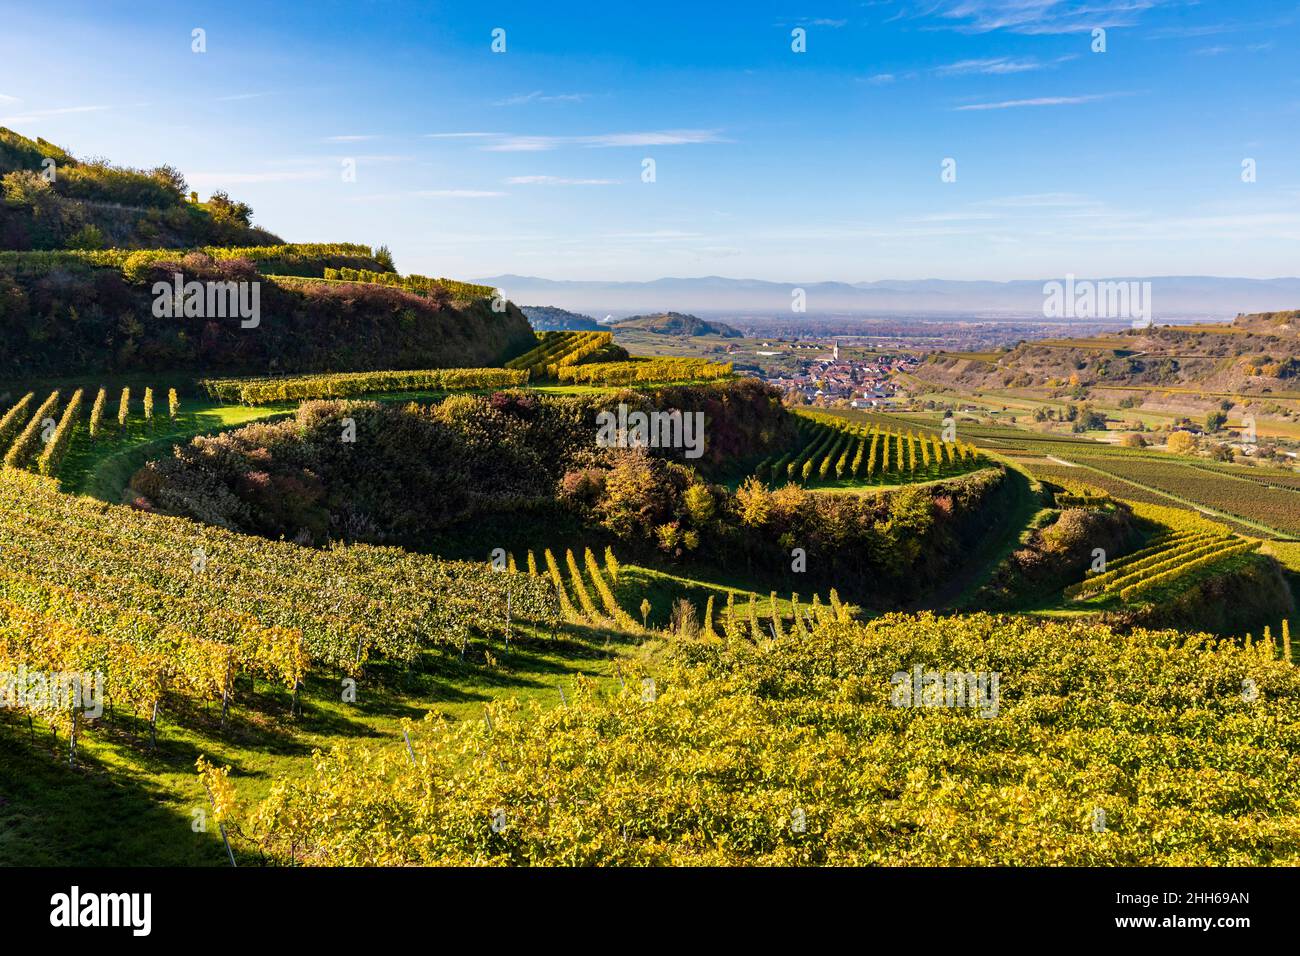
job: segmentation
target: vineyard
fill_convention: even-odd
[[[1295,490],[1255,481],[1247,481],[1245,477],[1148,457],[1110,455],[1103,458],[1078,456],[1079,462],[1125,480],[1212,508],[1247,521],[1257,522],[1290,536],[1300,536],[1300,511]]]
[[[279,402],[329,398],[344,398],[387,392],[472,390],[514,388],[527,384],[527,372],[506,369],[471,368],[467,369],[438,369],[418,371],[390,371],[324,374],[301,376],[239,379],[205,379],[198,383],[213,399],[249,405],[259,405]]]
[[[55,390],[36,409],[31,408],[36,393],[28,393],[0,417],[0,454],[6,468],[34,470],[45,476],[57,476],[75,442],[102,448],[122,438],[131,424],[139,425],[143,437],[153,431],[156,420],[154,389],[145,387],[133,411],[131,387],[125,387],[116,393],[114,426],[106,424],[105,417],[110,396],[109,388],[100,387],[87,416],[84,405],[85,390],[77,388],[61,408],[61,392]],[[180,411],[180,400],[174,387],[167,390],[167,417],[174,424]]]
[[[895,484],[955,476],[981,466],[982,462],[974,446],[961,442],[949,442],[923,433],[895,431],[881,426],[854,425],[838,418],[805,414],[800,416],[800,447],[778,457],[770,457],[759,464],[755,471],[756,476],[774,486],[790,481],[806,485],[848,481],[864,484]]]
[[[324,280],[380,284],[422,294],[443,293],[455,299],[468,300],[490,298],[496,294],[496,290],[490,287],[444,278],[435,279],[415,274],[403,276],[392,273],[350,268],[334,268],[326,267],[323,274]]]
[[[11,636],[8,651],[63,671],[76,668],[88,654],[105,674],[114,703],[153,714],[171,696],[229,700],[239,674],[261,676],[296,691],[309,667],[322,666],[357,675],[373,658],[410,663],[428,648],[463,649],[469,641],[502,633],[511,617],[552,628],[559,619],[553,589],[539,582],[496,575],[479,564],[445,562],[393,549],[360,546],[314,551],[63,494],[47,479],[10,470],[0,475],[0,548],[7,557],[0,572],[0,598],[26,609],[30,647]]]
[[[579,559],[571,548],[565,550],[562,561],[548,548],[543,550],[541,560],[530,549],[521,564],[512,554],[507,558],[507,570],[548,581],[553,585],[563,620],[570,624],[639,635],[648,633],[645,616],[650,609],[644,595],[635,591],[638,580],[647,569],[620,564],[611,547],[605,547],[602,561],[587,547]],[[712,638],[724,633],[743,634],[756,641],[790,632],[807,633],[824,624],[850,621],[854,613],[833,588],[825,605],[816,594],[809,605],[802,607],[798,593],[783,601],[773,592],[764,598],[751,591],[725,590],[725,599],[711,592],[700,606],[681,596],[674,598],[669,629],[675,633]]]
[[[1090,576],[1084,581],[1067,588],[1066,597],[1077,601],[1095,597],[1116,597],[1125,602],[1151,598],[1161,591],[1184,584],[1189,576],[1202,569],[1220,565],[1239,555],[1247,554],[1259,549],[1259,541],[1247,541],[1225,532],[1185,530],[1160,535],[1145,548],[1107,563],[1104,571]]]
[[[307,243],[249,247],[206,246],[191,250],[165,249],[134,250],[120,249],[36,251],[0,251],[0,269],[8,268],[20,273],[44,273],[58,269],[116,268],[130,278],[142,277],[156,263],[179,261],[189,252],[197,252],[218,261],[249,260],[264,274],[320,275],[333,263],[374,262],[374,251],[368,246],[349,243]]]
[[[1300,861],[1300,800],[1286,728],[1300,720],[1300,672],[1278,659],[1271,643],[1248,647],[1165,631],[1121,634],[1101,625],[976,616],[890,615],[863,625],[843,623],[751,641],[743,631],[677,643],[665,663],[629,671],[609,693],[581,681],[550,708],[494,703],[476,720],[406,724],[407,746],[344,744],[316,757],[309,776],[277,783],[264,801],[248,800],[236,776],[204,759],[197,767],[239,854],[304,865],[1092,865],[1293,864]],[[892,696],[897,677],[922,664],[938,673],[998,673],[997,719],[946,707],[898,706]],[[1258,698],[1243,701],[1242,684],[1259,688]]]
[[[556,373],[558,379],[565,383],[611,386],[644,386],[726,379],[733,375],[733,366],[729,363],[717,363],[702,359],[680,358],[649,358],[632,361],[608,362],[557,366]]]
[[[1212,509],[1217,519],[1243,534],[1287,539],[1300,536],[1300,478],[1295,473],[1272,468],[1223,464],[1142,449],[1123,448],[1072,435],[1053,434],[997,425],[976,425],[961,423],[960,436],[980,448],[1014,460],[1037,477],[1055,480],[1085,480],[1121,499],[1160,505],[1180,504],[1189,509]],[[862,415],[855,413],[846,421],[871,421],[898,426],[910,422],[905,416]]]
[[[506,368],[526,371],[532,381],[557,378],[561,370],[601,354],[613,345],[613,334],[608,332],[546,332],[541,336],[540,343],[533,349],[506,363]]]

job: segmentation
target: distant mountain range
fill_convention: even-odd
[[[668,278],[639,282],[553,280],[519,275],[500,275],[475,280],[504,290],[511,301],[532,301],[598,315],[624,315],[675,310],[701,314],[732,313],[791,315],[793,289],[803,289],[807,314],[856,313],[867,315],[940,313],[1042,316],[1045,298],[1044,283],[1064,281],[1065,277],[1000,282],[931,279],[860,282],[778,282],[720,277]],[[1171,319],[1193,318],[1228,319],[1240,313],[1300,308],[1300,278],[1255,279],[1205,276],[1158,276],[1154,277],[1107,277],[1098,281],[1151,282],[1152,317]]]

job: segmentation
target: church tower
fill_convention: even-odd
[[[833,361],[839,362],[840,358],[840,354],[839,349],[838,340],[833,340]]]

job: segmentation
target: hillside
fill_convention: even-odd
[[[210,244],[252,246],[281,244],[282,240],[266,230],[252,226],[252,209],[219,191],[201,203],[180,172],[166,164],[147,171],[114,166],[101,159],[81,161],[62,148],[39,138],[33,140],[0,126],[0,250],[183,248]]]
[[[533,329],[540,332],[545,331],[599,331],[605,329],[595,318],[556,307],[548,306],[521,306],[520,308],[528,319]]]
[[[489,365],[530,349],[536,341],[523,314],[512,303],[495,312],[488,302],[495,290],[450,280],[396,275],[388,250],[347,243],[289,245],[251,223],[252,209],[220,192],[200,203],[180,172],[166,165],[145,171],[114,166],[103,160],[81,161],[62,147],[0,127],[0,378],[138,372],[256,374],[424,369]]]
[[[1189,389],[1209,393],[1267,401],[1280,392],[1296,392],[1300,365],[1296,352],[1300,328],[1294,321],[1296,312],[1241,315],[1231,326],[1168,326],[1126,331],[1084,339],[1067,338],[1026,342],[995,356],[932,353],[922,371],[926,379],[966,390],[1083,387],[1144,390]]]
[[[656,313],[658,314],[636,315],[619,320],[611,326],[617,330],[637,330],[666,335],[683,336],[718,336],[726,338],[735,338],[742,337],[743,333],[732,327],[720,322],[705,321],[696,316],[674,312]]]
[[[379,266],[369,246],[339,245],[209,249],[183,254],[152,250],[122,257],[109,254],[79,256],[69,253],[0,253],[0,376],[176,370],[239,374],[429,368],[486,365],[530,348],[535,340],[523,314],[510,303],[498,314],[485,298],[462,299],[443,288],[413,289],[380,282],[325,279],[321,273],[334,266]],[[244,319],[226,311],[157,315],[157,288],[170,288],[177,273],[207,289],[234,282],[244,305],[256,307],[257,317]]]

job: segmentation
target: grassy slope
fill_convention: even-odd
[[[200,434],[212,434],[259,420],[292,412],[292,406],[266,406],[255,408],[200,402],[183,403],[181,412],[173,423],[166,415],[166,396],[164,392],[155,414],[160,416],[152,428],[147,426],[139,409],[139,395],[132,395],[132,418],[125,432],[119,432],[115,418],[117,405],[116,396],[110,396],[105,418],[110,418],[105,437],[92,444],[83,424],[58,474],[64,488],[72,492],[86,494],[108,501],[118,501],[132,474],[150,459],[165,456],[174,444],[183,443]]]

